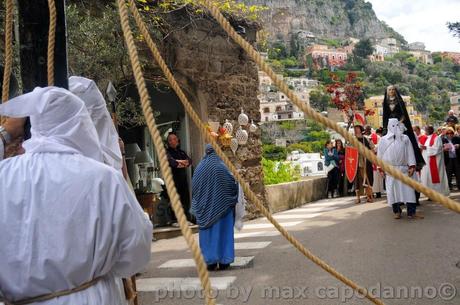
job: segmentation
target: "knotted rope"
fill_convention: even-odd
[[[211,293],[211,285],[208,271],[199,247],[189,227],[173,180],[171,169],[168,162],[166,153],[161,136],[157,128],[154,117],[150,98],[146,86],[137,50],[129,23],[128,12],[125,0],[117,0],[119,13],[123,32],[135,78],[141,101],[143,112],[146,118],[147,124],[160,162],[160,166],[172,204],[173,209],[177,218],[183,235],[191,251],[197,267],[199,277],[205,292],[206,304],[211,305],[215,305],[215,300]],[[130,7],[135,7],[132,3]]]
[[[5,28],[5,61],[3,77],[2,88],[2,102],[5,103],[9,98],[9,93],[11,77],[13,61],[13,20],[14,0],[6,0],[6,5]],[[0,124],[3,124],[5,118],[1,117],[0,120]]]
[[[383,303],[372,295],[364,288],[363,288],[337,271],[307,249],[285,229],[274,219],[270,212],[266,209],[261,201],[251,189],[249,185],[239,173],[238,171],[222,150],[213,137],[211,137],[205,126],[195,111],[169,69],[166,64],[151,36],[135,5],[134,0],[128,0],[130,8],[139,29],[154,57],[179,98],[183,104],[186,111],[189,116],[199,129],[201,133],[206,139],[212,145],[216,152],[232,173],[237,181],[241,184],[244,191],[247,197],[278,230],[286,239],[306,257],[344,283],[365,296],[375,304],[383,305]],[[153,121],[153,117],[148,119]]]
[[[54,57],[55,47],[56,25],[56,19],[57,21],[56,13],[56,9],[55,0],[48,0],[49,12],[49,29],[48,38],[47,61],[47,76],[48,86],[54,86]]]
[[[318,113],[308,105],[302,102],[281,78],[277,76],[251,44],[250,44],[237,33],[215,5],[209,0],[200,0],[229,36],[239,45],[243,48],[250,57],[259,67],[263,71],[271,78],[276,86],[300,109],[310,118],[337,132],[358,149],[360,154],[364,155],[368,160],[379,166],[388,174],[407,185],[424,194],[434,201],[438,202],[448,208],[456,212],[460,212],[460,203],[453,200],[417,182],[382,160],[377,158],[375,154],[361,143],[356,138],[334,122]]]

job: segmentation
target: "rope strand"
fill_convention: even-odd
[[[5,30],[5,62],[3,78],[2,87],[2,102],[4,103],[8,101],[9,97],[9,93],[11,77],[13,62],[13,18],[14,0],[6,0],[6,7]],[[4,123],[5,118],[0,116],[0,123]]]
[[[173,179],[171,169],[167,160],[166,152],[159,132],[156,125],[149,95],[147,90],[136,47],[134,41],[132,32],[129,23],[128,12],[125,0],[117,0],[121,23],[126,43],[136,82],[141,99],[142,109],[145,116],[150,133],[155,146],[156,152],[159,157],[161,170],[165,181],[168,193],[171,199],[172,205],[183,235],[192,253],[197,266],[198,274],[205,292],[206,304],[211,305],[215,305],[215,300],[211,293],[211,285],[208,271],[199,247],[196,241],[192,235],[192,232],[188,225]],[[133,3],[131,3],[131,8],[133,7]]]
[[[183,104],[186,111],[189,116],[199,129],[201,133],[213,147],[218,155],[224,162],[235,178],[241,185],[250,202],[252,202],[286,239],[305,256],[332,275],[361,294],[365,296],[375,304],[384,305],[381,301],[372,296],[366,289],[361,287],[337,271],[307,249],[284,228],[274,219],[270,212],[266,209],[261,201],[250,188],[249,184],[245,181],[236,168],[228,158],[217,143],[214,138],[212,138],[198,115],[195,111],[169,69],[166,64],[151,36],[135,5],[134,0],[129,0],[129,6],[139,29],[154,57],[174,90]]]
[[[54,57],[55,47],[56,25],[56,19],[57,21],[56,13],[56,9],[55,0],[48,0],[49,12],[49,28],[48,39],[47,62],[47,76],[48,86],[54,86]]]
[[[250,44],[237,33],[215,5],[209,0],[200,0],[212,15],[232,39],[245,50],[250,57],[259,67],[263,71],[271,78],[280,91],[286,94],[286,96],[310,118],[337,132],[358,149],[360,154],[364,155],[368,160],[381,167],[386,173],[407,185],[424,194],[432,200],[456,212],[460,213],[460,203],[453,200],[419,183],[379,158],[370,150],[360,143],[356,138],[334,122],[318,113],[308,105],[302,102],[281,78],[277,76],[251,44]]]

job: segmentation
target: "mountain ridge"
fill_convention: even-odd
[[[345,39],[351,37],[359,39],[368,38],[377,40],[385,38],[395,38],[399,43],[403,45],[407,44],[403,36],[395,31],[384,22],[378,19],[372,7],[372,4],[363,0],[238,0],[248,5],[257,5],[269,8],[261,13],[261,21],[264,28],[268,33],[270,41],[283,41],[287,46],[299,31],[308,31],[321,38]]]

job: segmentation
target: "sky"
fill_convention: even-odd
[[[390,26],[405,37],[406,41],[409,43],[417,41],[424,42],[427,50],[434,52],[437,51],[447,51],[460,52],[460,39],[452,36],[447,28],[446,23],[460,21],[460,0],[368,0],[366,1],[372,3],[374,11],[379,19],[384,21]]]

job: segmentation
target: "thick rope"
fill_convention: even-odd
[[[55,0],[48,0],[49,12],[49,28],[48,39],[47,62],[47,76],[48,86],[54,86],[54,60],[56,28],[56,19],[57,21],[56,13],[56,9]]]
[[[117,0],[120,17],[125,40],[128,48],[129,55],[135,78],[141,100],[142,108],[158,156],[160,161],[160,166],[166,185],[168,193],[171,199],[172,205],[183,235],[192,253],[197,266],[198,274],[205,292],[206,304],[211,305],[215,305],[215,300],[212,296],[211,291],[211,285],[208,271],[199,247],[189,227],[173,180],[172,173],[167,158],[166,152],[159,132],[156,126],[150,99],[146,86],[145,81],[141,67],[137,50],[129,23],[128,12],[125,0]]]
[[[13,61],[13,15],[14,5],[13,0],[6,0],[6,6],[5,31],[5,61],[3,78],[2,87],[2,102],[5,103],[9,98],[9,93],[12,69]],[[0,123],[4,123],[4,117],[0,118]]]
[[[375,304],[385,304],[373,296],[364,288],[363,288],[337,271],[307,249],[284,228],[274,219],[270,212],[266,209],[261,201],[251,189],[249,185],[240,174],[236,168],[222,150],[213,137],[212,138],[198,115],[195,111],[169,69],[152,38],[135,5],[134,0],[128,0],[130,4],[130,8],[141,33],[144,38],[154,57],[176,93],[182,102],[187,113],[199,129],[201,133],[213,147],[218,155],[224,162],[235,178],[241,185],[247,197],[278,230],[287,240],[305,256],[311,260],[316,264],[335,277],[361,294],[365,296]]]
[[[209,0],[200,0],[207,8],[222,27],[233,40],[245,50],[252,60],[256,62],[260,69],[267,73],[277,87],[298,107],[310,118],[337,132],[358,149],[360,154],[364,155],[367,159],[381,167],[386,173],[407,185],[424,194],[432,200],[438,202],[444,206],[456,212],[460,212],[460,203],[457,202],[419,183],[387,163],[377,157],[372,151],[368,149],[352,135],[332,121],[318,113],[308,105],[300,100],[294,92],[290,90],[287,84],[280,78],[274,72],[251,44],[250,44],[237,33],[215,5]]]

